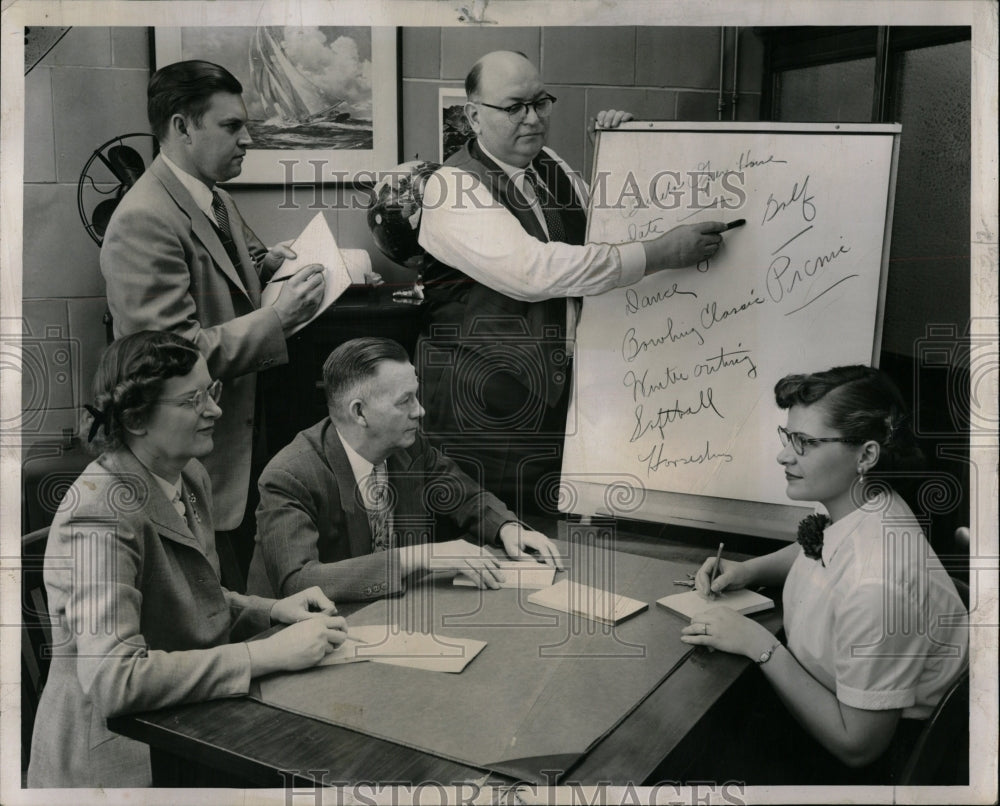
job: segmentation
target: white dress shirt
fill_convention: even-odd
[[[527,177],[527,169],[514,166],[499,159],[480,142],[479,147],[487,157],[496,163],[510,178],[519,192],[531,205],[532,211],[546,235],[550,235],[540,201],[537,197],[533,186]],[[573,186],[574,191],[581,208],[586,209],[588,198],[588,190],[580,177],[574,172],[560,159],[556,157],[557,161],[570,178]]]
[[[198,179],[185,171],[170,160],[162,151],[160,156],[184,187],[190,193],[196,204],[206,215],[213,226],[217,226],[216,218],[212,209],[213,198],[211,189]]]
[[[345,440],[338,430],[337,435],[344,449],[355,478],[357,488],[361,493],[363,503],[369,512],[374,511],[375,504],[371,497],[373,492],[372,475],[375,470],[375,466],[361,455]],[[388,533],[392,534],[392,514],[390,513],[388,524]],[[387,473],[386,463],[382,462],[380,466]]]
[[[543,243],[525,231],[515,216],[496,200],[480,180],[467,172],[450,166],[442,166],[425,185],[419,243],[438,260],[461,271],[477,282],[517,300],[535,302],[551,298],[588,296],[636,283],[645,273],[645,253],[642,243],[573,245],[559,242]],[[587,206],[587,190],[581,179],[552,150],[544,149],[571,177],[582,207]],[[524,183],[524,170],[501,165],[516,183]],[[521,174],[515,177],[508,168]]]

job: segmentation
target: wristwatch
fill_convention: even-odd
[[[782,646],[781,642],[779,641],[774,643],[771,647],[761,653],[756,662],[758,665],[762,665],[768,662],[778,647]]]

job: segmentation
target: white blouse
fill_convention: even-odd
[[[924,536],[911,510],[897,495],[883,497],[826,527],[821,562],[799,554],[788,573],[783,592],[784,620],[789,650],[809,673],[848,706],[866,710],[902,709],[903,718],[926,718],[968,661],[968,615],[948,574]]]

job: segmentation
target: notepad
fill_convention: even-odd
[[[349,628],[349,633],[356,641],[346,641],[333,652],[327,655],[318,665],[326,666],[367,661],[437,672],[460,673],[468,664],[486,645],[485,641],[439,636],[428,633],[404,632],[396,631],[383,625],[366,625]]]
[[[615,625],[649,608],[647,603],[618,594],[577,583],[565,579],[554,585],[535,592],[528,597],[529,602],[548,608],[581,616],[599,622],[611,625]]]
[[[518,561],[499,561],[499,566],[505,578],[501,584],[501,588],[515,588],[535,590],[551,586],[556,572],[554,566],[536,562]],[[453,585],[471,587],[476,586],[476,582],[464,573],[454,576]]]
[[[738,612],[745,615],[774,608],[773,600],[754,591],[746,589],[737,589],[720,593],[713,599],[706,598],[694,591],[670,595],[657,600],[657,604],[679,615],[689,619],[710,608],[721,605],[729,607]]]
[[[285,282],[274,282],[295,274],[307,265],[320,262],[324,267],[325,289],[323,299],[314,314],[309,320],[298,325],[291,333],[297,332],[331,306],[352,283],[352,277],[321,210],[314,217],[291,246],[297,258],[285,260],[264,288],[261,295],[261,306],[273,305],[280,294]]]

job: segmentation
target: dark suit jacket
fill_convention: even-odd
[[[250,483],[257,372],[287,362],[286,344],[277,314],[269,307],[260,309],[261,278],[256,273],[254,260],[267,250],[245,224],[228,193],[218,190],[228,210],[234,242],[241,257],[241,267],[234,267],[213,225],[168,166],[158,157],[123,199],[109,223],[101,251],[101,262],[116,338],[142,330],[168,330],[193,340],[205,357],[212,377],[225,381],[220,404],[223,412],[215,427],[215,448],[204,463],[209,472],[216,504],[215,523],[220,530],[236,529],[243,517]]]
[[[328,418],[303,431],[267,465],[259,480],[261,501],[257,510],[257,544],[249,572],[248,591],[261,595],[288,595],[318,584],[333,601],[374,599],[404,590],[394,551],[372,553],[372,539],[366,511],[361,500],[353,472],[333,422]],[[493,544],[502,524],[519,519],[493,495],[485,491],[420,436],[411,448],[398,451],[387,459],[388,477],[395,503],[393,513],[394,545],[407,545],[436,539],[434,518],[441,513],[481,542]]]
[[[108,731],[105,720],[114,715],[248,693],[251,676],[249,652],[243,643],[228,643],[268,628],[272,602],[223,590],[215,550],[208,477],[204,468],[193,459],[181,474],[185,493],[196,498],[185,503],[201,519],[188,521],[176,512],[154,479],[129,450],[106,453],[90,464],[67,492],[53,522],[46,546],[44,573],[49,612],[53,620],[53,657],[35,721],[28,777],[29,786],[121,787],[151,785],[148,746]]]

